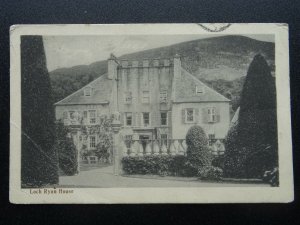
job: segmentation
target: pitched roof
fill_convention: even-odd
[[[196,102],[227,102],[231,101],[219,93],[207,86],[195,77],[182,68],[180,77],[178,79],[174,79],[172,90],[173,94],[173,103]],[[105,104],[109,103],[112,87],[112,81],[108,79],[107,74],[104,74],[82,88],[58,102],[54,105],[70,105],[93,104]],[[84,89],[90,86],[93,90],[91,96],[84,96]],[[196,86],[205,92],[202,94],[196,94]]]
[[[216,91],[206,85],[188,72],[182,68],[181,71],[181,75],[177,80],[176,78],[175,82],[174,93],[175,91],[173,102],[177,103],[192,102],[227,102],[231,101]],[[201,94],[197,94],[196,91],[196,87],[201,88],[204,92]]]
[[[110,95],[111,97],[112,83],[107,77],[107,74],[104,74],[90,83],[85,86],[62,100],[54,104],[57,105],[67,105],[92,104],[104,104],[109,103]],[[89,87],[89,85],[92,89],[92,95],[90,96],[84,96],[84,88]]]

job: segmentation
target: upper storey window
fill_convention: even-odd
[[[169,125],[167,124],[168,118],[168,113],[166,112],[161,112],[161,125],[164,126]]]
[[[84,96],[91,96],[92,94],[92,88],[91,87],[87,87],[85,88],[84,89]]]
[[[167,101],[167,91],[165,90],[161,90],[160,93],[160,103],[166,103]]]
[[[142,94],[142,103],[150,103],[150,95],[149,91],[143,91]]]
[[[130,92],[125,92],[125,97],[124,95],[125,99],[125,104],[131,104],[132,102],[132,93]]]
[[[91,124],[95,124],[96,122],[96,110],[89,110],[89,123]]]
[[[195,109],[191,109],[193,108],[189,109],[186,109],[185,112],[185,122],[188,123],[194,123],[195,121]]]
[[[150,113],[149,112],[146,112],[142,113],[142,121],[143,127],[147,127],[150,126]]]
[[[208,111],[208,122],[213,122],[211,123],[217,122],[217,120],[216,109],[213,107],[210,108],[209,107],[207,113]]]
[[[128,126],[132,126],[132,113],[130,112],[126,112],[125,115],[125,125]]]

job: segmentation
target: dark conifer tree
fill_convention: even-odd
[[[22,134],[21,167],[21,175],[22,187],[37,187],[52,184],[56,184],[58,181],[58,176],[57,155],[53,147],[54,141],[54,131],[55,127],[54,120],[54,109],[52,101],[50,81],[48,71],[46,67],[46,60],[42,37],[40,36],[21,36],[21,92]]]
[[[240,155],[241,151],[237,145],[238,139],[239,138],[237,132],[237,124],[234,124],[229,130],[226,137],[225,142],[225,146],[226,152],[225,150],[224,169],[224,176],[229,177],[234,177],[236,178],[243,177],[245,173],[244,172],[244,168],[243,163],[245,157],[242,153]]]
[[[249,67],[241,97],[240,106],[239,120],[237,128],[238,137],[238,141],[237,145],[244,159],[243,165],[246,177],[258,178],[262,176],[264,171],[276,167],[278,162],[277,139],[277,125],[276,102],[275,80],[272,76],[268,64],[262,55],[256,55]]]

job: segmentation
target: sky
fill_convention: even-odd
[[[122,55],[139,51],[171,45],[182,42],[213,37],[219,35],[143,35],[136,35],[120,36],[114,35],[115,36],[104,35],[102,36],[43,36],[47,61],[47,65],[49,72],[58,68],[70,67],[78,65],[88,65],[94,62],[108,59],[111,53],[118,57]],[[243,35],[257,40],[274,42],[274,35]]]

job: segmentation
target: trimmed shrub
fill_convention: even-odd
[[[110,154],[110,147],[108,147],[104,145],[103,144],[101,141],[96,145],[95,155],[99,158],[97,159],[105,159],[108,163],[108,161]]]
[[[203,180],[220,180],[223,175],[223,170],[221,168],[212,166],[207,166],[200,168],[198,171],[198,177]]]
[[[224,169],[225,157],[224,155],[220,155],[218,156],[214,156],[212,161],[211,164],[212,166],[221,168],[222,170]]]
[[[212,156],[209,151],[208,144],[208,140],[204,131],[200,126],[196,125],[191,127],[188,131],[186,136],[187,150],[187,158],[189,166],[191,169],[190,173],[197,175],[199,169],[206,166],[211,166]]]
[[[188,172],[189,170],[186,158],[185,156],[168,156],[170,155],[164,156],[160,155],[159,156],[155,156],[133,157],[126,157],[122,158],[122,162],[123,170],[126,174],[149,174],[165,176],[167,175],[176,176],[188,176],[189,174]]]
[[[56,135],[55,148],[58,153],[59,168],[67,175],[72,176],[70,175],[74,175],[78,172],[77,167],[78,167],[77,152],[76,148],[71,137],[68,137],[69,129],[62,124],[64,123],[58,122],[56,125]]]
[[[77,168],[78,164],[77,159],[77,152],[74,144],[71,138],[66,138],[66,139],[63,144],[61,143],[60,142],[59,149],[59,167],[66,175],[70,176],[74,175],[79,172],[78,171]]]
[[[207,147],[208,143],[208,140],[204,131],[201,126],[195,125],[188,130],[186,137],[186,144],[191,147],[200,148]],[[192,150],[191,148],[190,150]]]

